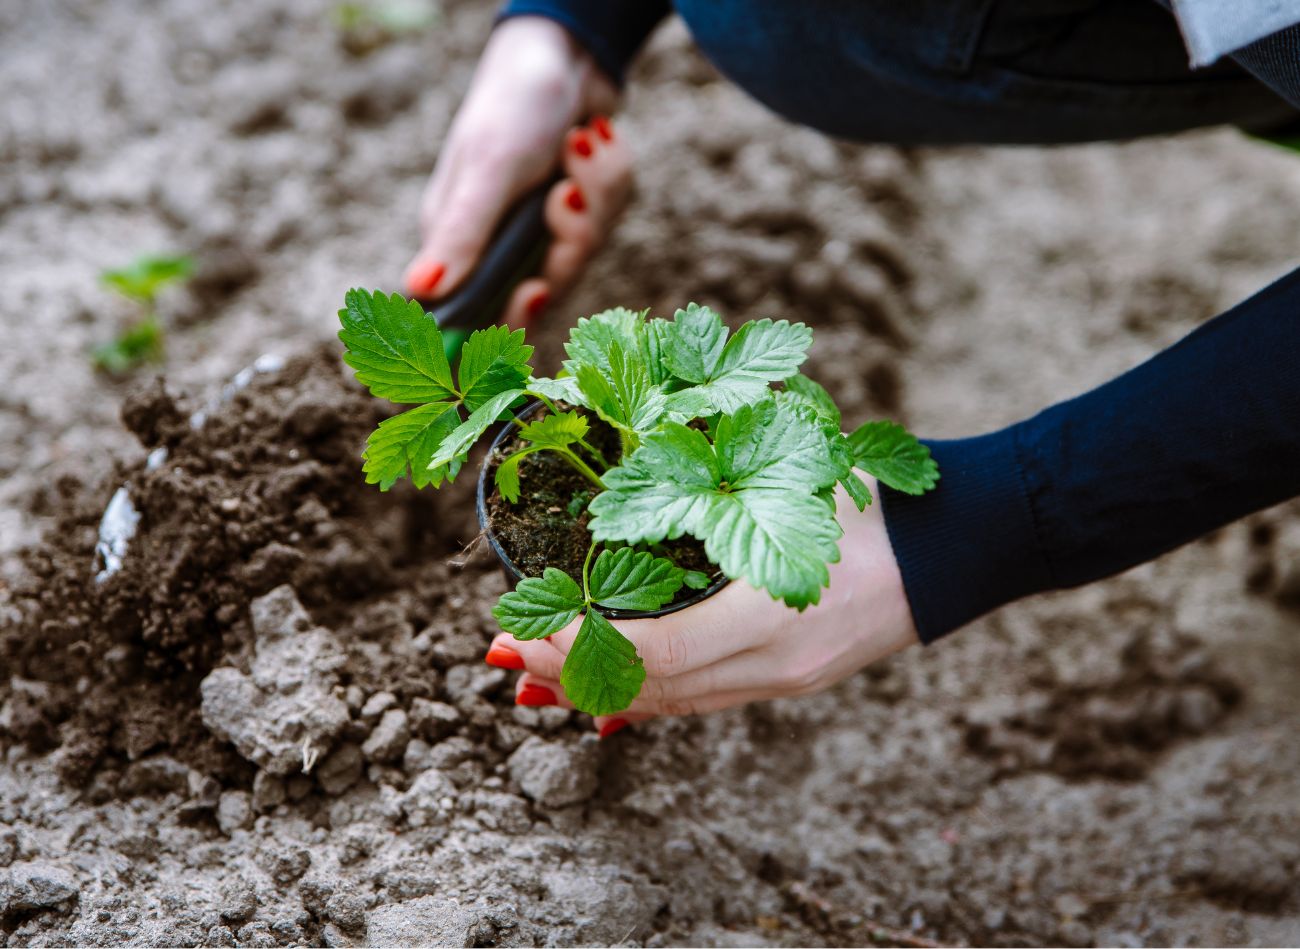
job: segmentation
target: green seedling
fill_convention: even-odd
[[[186,256],[146,256],[139,257],[126,267],[102,272],[100,276],[101,283],[137,304],[140,312],[135,321],[112,341],[97,347],[92,354],[95,367],[114,375],[123,375],[145,362],[157,362],[163,358],[165,335],[156,311],[157,296],[162,289],[188,278],[193,270],[193,259]]]
[[[358,0],[338,3],[332,8],[331,16],[343,47],[353,55],[364,56],[396,39],[425,31],[437,23],[440,13],[439,5],[433,0]]]
[[[645,673],[634,647],[594,607],[653,611],[671,602],[681,588],[704,589],[708,576],[676,566],[659,545],[687,534],[700,540],[709,559],[727,578],[744,580],[799,611],[818,602],[840,551],[834,490],[841,485],[860,511],[873,500],[859,470],[904,493],[921,494],[935,486],[939,473],[927,447],[893,421],[873,421],[845,434],[839,410],[824,388],[799,372],[813,335],[803,323],[767,319],[748,322],[732,335],[715,311],[691,304],[667,320],[619,307],[579,321],[571,332],[562,371],[555,379],[533,375],[523,332],[495,326],[470,335],[454,380],[437,326],[415,301],[352,289],[340,314],[346,361],[374,395],[417,407],[379,424],[364,452],[366,479],[386,490],[406,475],[419,487],[452,481],[486,430],[530,400],[543,402],[545,414],[520,426],[522,447],[499,462],[494,481],[501,496],[512,504],[528,490],[521,462],[535,452],[553,451],[593,484],[589,503],[569,505],[570,515],[590,514],[591,547],[578,579],[553,566],[503,596],[493,611],[502,628],[521,639],[547,637],[583,615],[580,630],[562,670],[561,683],[576,708],[597,716],[625,710],[639,692]],[[587,439],[595,418],[619,433],[619,457],[606,459]]]

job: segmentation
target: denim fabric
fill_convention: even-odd
[[[1296,113],[1277,95],[1231,61],[1192,72],[1173,16],[1153,3],[1134,0],[814,0],[757,3],[752,0],[677,0],[676,7],[701,49],[721,71],[782,116],[846,139],[914,144],[969,143],[1058,143],[1135,137],[1226,123],[1259,129],[1281,124]]]

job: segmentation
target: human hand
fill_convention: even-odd
[[[465,98],[451,126],[421,203],[422,247],[406,269],[404,281],[410,295],[432,300],[456,288],[473,270],[505,210],[522,195],[545,180],[559,163],[566,176],[551,188],[545,204],[545,219],[554,237],[539,277],[525,279],[512,293],[502,317],[512,328],[526,325],[574,284],[591,256],[604,241],[631,194],[631,163],[627,150],[606,119],[598,117],[586,128],[574,127],[581,117],[606,115],[617,102],[617,91],[591,58],[563,28],[546,18],[516,17],[499,24],[490,37]]]
[[[836,494],[837,514],[845,532],[840,542],[841,560],[829,566],[831,581],[819,604],[800,613],[739,580],[696,606],[657,619],[618,621],[614,624],[636,646],[648,672],[640,694],[626,712],[594,720],[602,738],[629,723],[658,716],[696,714],[765,699],[805,695],[822,690],[876,661],[919,641],[895,558],[888,539],[874,479],[867,479],[876,502],[860,513],[842,490]],[[518,705],[555,705],[572,708],[559,683],[561,668],[580,626],[580,619],[545,640],[519,641],[504,632],[494,639],[486,661],[499,667],[525,670],[515,687]]]

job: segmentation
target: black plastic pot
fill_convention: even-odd
[[[512,589],[525,576],[515,565],[494,534],[486,506],[486,500],[490,490],[488,477],[489,463],[499,447],[507,441],[523,421],[544,405],[540,402],[535,402],[521,409],[514,419],[502,426],[493,440],[490,451],[479,471],[476,495],[476,509],[480,527],[489,544],[501,563],[503,572]],[[725,576],[702,590],[696,591],[686,599],[652,611],[621,610],[595,606],[596,610],[609,619],[642,619],[659,617],[682,610],[699,603],[723,589],[731,581]]]

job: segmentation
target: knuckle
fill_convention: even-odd
[[[694,700],[683,698],[676,698],[663,701],[659,706],[661,714],[669,716],[688,716],[697,714],[697,706]]]
[[[662,636],[655,640],[655,644],[646,658],[647,672],[654,676],[668,677],[684,672],[690,660],[691,649],[688,644],[689,640],[686,631],[682,629],[668,629]]]

